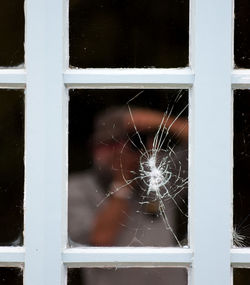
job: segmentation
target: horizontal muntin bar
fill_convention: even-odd
[[[152,87],[152,88],[159,85],[163,87],[189,87],[193,85],[194,79],[194,75],[190,68],[185,68],[183,69],[77,69],[67,70],[64,74],[64,80],[65,84],[69,87],[87,87],[85,86],[94,87],[115,87],[136,87],[134,88]]]
[[[104,267],[102,266],[126,267],[130,266],[137,267],[152,267],[150,266],[158,267],[169,266],[174,267],[187,266],[191,265],[192,261],[192,250],[188,249],[170,248],[149,248],[151,247],[143,248],[132,247],[122,248],[118,247],[112,248],[107,248],[101,247],[95,248],[92,247],[88,248],[80,248],[66,249],[63,254],[63,262],[69,267]]]
[[[231,78],[232,83],[232,87],[235,89],[239,88],[240,89],[249,89],[250,87],[250,68],[249,70],[243,69],[237,69],[239,70],[234,70],[232,73],[232,80]]]
[[[115,266],[125,267],[130,266],[150,267],[153,266],[161,267],[166,266],[190,266],[193,258],[193,253],[191,249],[169,248],[155,248],[145,247],[137,248],[132,247],[122,248],[117,247],[113,248],[91,247],[85,248],[73,248],[64,250],[63,255],[63,262],[69,266],[67,267],[92,267]],[[0,247],[0,267],[19,266],[25,262],[25,249],[22,247]],[[233,267],[250,267],[250,248],[236,248],[231,250],[231,263]]]
[[[69,69],[63,73],[65,84],[69,87],[92,87],[117,88],[117,87],[140,88],[146,87],[149,88],[160,87],[171,88],[175,87],[180,88],[187,87],[191,87],[193,84],[195,76],[193,71],[189,68],[181,68],[179,69]],[[26,84],[26,71],[23,69],[0,69],[0,88],[24,88]],[[250,69],[239,69],[233,71],[231,79],[233,89],[239,88],[241,89],[250,88]]]
[[[250,248],[234,248],[236,249],[231,249],[231,263],[233,267],[249,267],[250,269]]]
[[[19,266],[24,263],[25,259],[25,251],[23,247],[0,247],[0,267]]]
[[[26,84],[26,73],[24,69],[0,69],[0,87],[3,88],[24,88]]]

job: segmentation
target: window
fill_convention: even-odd
[[[233,156],[232,89],[249,88],[250,82],[249,70],[233,70],[232,53],[232,36],[233,2],[225,0],[214,0],[208,1],[190,0],[189,27],[189,63],[187,67],[187,54],[183,55],[182,68],[170,68],[166,65],[155,68],[143,68],[144,63],[125,65],[129,69],[123,69],[113,65],[107,67],[86,65],[87,69],[69,68],[69,64],[76,66],[73,60],[69,62],[69,24],[68,18],[69,2],[61,0],[25,0],[25,63],[22,67],[22,55],[12,63],[0,63],[3,67],[0,71],[0,80],[1,88],[18,88],[25,89],[25,186],[24,209],[24,246],[0,246],[0,257],[1,267],[23,267],[24,284],[66,284],[67,268],[85,267],[188,267],[188,283],[193,285],[208,284],[228,285],[232,282],[231,277],[232,267],[250,266],[250,249],[240,248],[232,248],[232,175]],[[68,137],[68,89],[151,89],[189,89],[189,198],[188,247],[165,248],[133,248],[109,247],[67,248],[67,217]],[[147,62],[144,66],[149,67],[152,62]]]

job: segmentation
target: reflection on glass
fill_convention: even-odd
[[[22,269],[18,268],[14,268],[10,267],[6,268],[2,267],[2,269],[0,266],[0,285],[22,285],[23,283],[23,273]]]
[[[115,0],[111,1],[103,0],[70,0],[69,18],[70,66],[85,68],[92,67],[105,67],[109,68],[128,67],[134,68],[153,67],[171,68],[178,67],[184,67],[188,65],[189,28],[189,0],[169,0],[141,1],[127,0],[123,1]]]
[[[234,168],[233,172],[234,182],[234,245],[240,247],[250,246],[250,194],[249,190],[250,180],[250,90],[236,90],[234,93]]]
[[[71,246],[83,245],[106,246],[182,246],[187,244],[186,238],[187,232],[187,187],[188,181],[187,166],[188,148],[187,144],[188,136],[187,114],[188,110],[188,90],[70,90],[69,117],[69,242]]]
[[[0,230],[0,246],[11,245],[21,245],[23,237],[23,214],[24,170],[24,94],[23,90],[6,90],[0,89],[0,147],[1,151],[0,160]]]
[[[246,268],[234,268],[233,273],[233,285],[246,285],[250,284],[250,269]]]
[[[0,34],[1,38],[0,53],[0,67],[11,67],[18,66],[24,63],[24,0],[1,0],[0,7]]]
[[[104,268],[69,268],[68,271],[68,285],[118,285],[116,284],[123,285],[133,284],[140,285],[150,285],[154,284],[161,285],[188,285],[188,274],[186,268]]]

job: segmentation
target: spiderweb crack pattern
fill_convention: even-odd
[[[133,108],[130,106],[131,102],[143,93],[142,91],[127,102],[127,107],[134,130],[133,134],[128,135],[127,141],[123,144],[120,155],[120,168],[123,176],[124,184],[120,185],[106,195],[105,199],[100,202],[99,205],[106,199],[125,188],[129,187],[133,189],[135,184],[139,185],[140,189],[140,199],[139,203],[142,205],[152,203],[157,203],[158,211],[160,217],[164,223],[166,231],[170,231],[176,242],[181,247],[182,245],[169,220],[166,207],[166,202],[170,199],[180,213],[186,217],[188,216],[183,209],[183,205],[186,202],[179,196],[182,192],[187,190],[188,184],[188,179],[187,174],[183,175],[182,162],[179,160],[178,155],[175,151],[175,146],[171,145],[173,134],[170,132],[172,127],[177,121],[188,107],[188,103],[178,114],[170,124],[170,118],[172,115],[173,109],[183,95],[181,91],[177,95],[172,106],[168,106],[162,117],[161,121],[154,135],[152,144],[150,148],[144,143],[133,116]],[[123,153],[128,144],[132,145],[136,148],[140,155],[139,162],[139,166],[137,171],[131,170],[133,177],[132,179],[126,179],[126,171],[123,166]],[[185,124],[178,134],[174,134],[177,138],[186,126]],[[181,199],[182,205],[178,202],[179,197]],[[135,143],[135,139],[139,141],[139,145]]]

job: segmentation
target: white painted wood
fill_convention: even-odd
[[[0,247],[0,265],[1,267],[6,266],[19,266],[24,263],[25,257],[25,252],[23,247]]]
[[[66,264],[70,267],[88,267],[115,266],[119,266],[123,267],[130,266],[187,266],[191,265],[192,261],[192,252],[190,249],[168,248],[153,248],[149,247],[143,248],[134,247],[120,248],[119,247],[113,248],[105,248],[99,247],[97,248],[80,248],[68,249],[64,251],[63,255],[63,259]]]
[[[193,55],[195,76],[191,104],[190,137],[191,150],[190,155],[190,227],[191,247],[194,251],[192,279],[192,285],[230,285],[230,255],[232,220],[232,110],[231,77],[232,15],[232,1],[224,0],[213,0],[207,1],[193,0],[193,29],[190,34],[194,37]]]
[[[240,69],[238,70],[234,70],[232,73],[232,80],[233,88],[248,89],[250,88],[250,70]]]
[[[231,249],[231,260],[232,266],[237,267],[249,267],[250,269],[250,248],[239,248],[235,249]]]
[[[65,18],[63,5],[64,1],[58,0],[26,0],[26,58],[27,76],[25,134],[25,163],[26,167],[25,176],[25,230],[24,234],[26,251],[24,279],[25,285],[55,285],[64,284],[64,268],[62,260],[62,251],[66,243],[66,187],[67,171],[66,167],[67,115],[67,98],[63,81],[64,59],[64,48],[63,33],[65,28],[63,24]]]
[[[186,87],[190,87],[193,83],[194,79],[194,75],[192,71],[188,68],[184,68],[182,69],[81,69],[67,70],[64,74],[64,81],[68,87],[87,87],[85,86],[104,87],[110,86],[113,88],[119,86],[124,87],[128,87],[157,86],[174,87],[178,86],[180,88]]]
[[[0,87],[3,88],[3,87],[8,88],[14,87],[15,88],[24,88],[25,86],[26,78],[26,74],[25,70],[21,69],[22,70],[16,69],[0,69]]]

